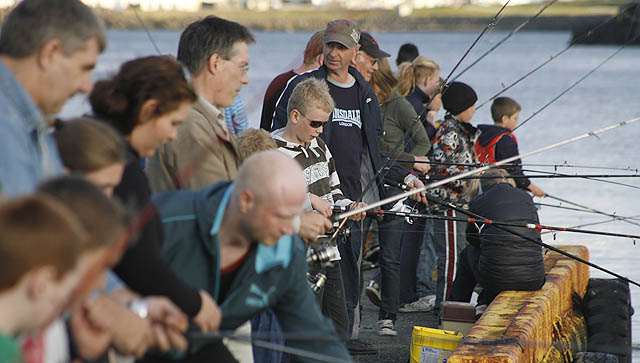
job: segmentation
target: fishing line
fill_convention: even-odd
[[[587,38],[592,35],[596,33],[597,30],[607,24],[616,19],[615,16],[606,20],[590,30],[582,34],[578,37],[573,39],[573,41],[565,48],[559,52],[551,56],[545,61],[541,64],[525,74],[514,82],[507,86],[487,100],[481,103],[476,109],[477,110],[483,107],[484,105],[493,100],[523,80],[527,78],[550,62],[558,57],[567,51],[576,44],[580,41]],[[626,9],[621,12],[621,14],[629,10],[630,9]]]
[[[618,221],[622,221],[626,220],[637,219],[640,215],[634,215],[636,216],[627,217],[611,218],[606,220],[588,223],[574,226],[570,227],[573,228],[581,228],[583,227],[596,225],[608,223]],[[541,233],[541,235],[552,233],[555,233],[552,231],[546,231]]]
[[[494,163],[447,178],[437,182],[390,197],[362,208],[355,209],[351,211],[343,213],[334,218],[339,219],[346,218],[381,206],[410,196],[435,187],[440,186],[459,179],[466,176],[474,175],[493,167],[503,165],[519,159],[546,151],[590,137],[594,137],[599,134],[613,130],[640,121],[640,117],[620,122],[595,130],[552,144],[527,153],[513,156]]]
[[[561,202],[590,211],[594,213],[606,216],[613,218],[617,218],[618,216],[617,215],[608,213],[586,206],[564,199],[558,197],[553,195],[547,194],[547,197]],[[629,220],[623,220],[624,222],[635,225],[640,225],[640,224],[633,222]]]
[[[132,7],[136,16],[140,23],[143,27],[150,41],[154,47],[157,53],[160,55],[161,53],[158,47],[150,33],[150,32],[146,25],[143,21],[141,17],[139,15],[135,7]]]
[[[594,268],[621,279],[626,282],[640,287],[640,283],[638,283],[614,272],[574,255],[555,247],[540,241],[538,241],[510,228],[498,225],[493,225],[497,228],[512,234],[562,255],[570,258]],[[442,206],[448,207],[456,211],[477,219],[487,219],[480,215],[456,206],[451,203],[446,203],[429,196],[427,198],[431,201]]]
[[[518,26],[505,37],[497,43],[477,59],[464,69],[456,76],[452,80],[452,82],[456,80],[463,74],[474,66],[508,39],[520,30],[530,22],[535,19],[547,8],[556,2],[558,0],[551,0],[546,4],[533,16],[529,18],[522,23]]]
[[[524,177],[541,178],[579,178],[611,184],[623,186],[635,189],[640,189],[640,187],[633,185],[609,180],[597,179],[600,178],[627,178],[627,177],[631,178],[640,177],[640,175],[636,174],[632,175],[624,174],[612,174],[590,175],[586,174],[582,175],[578,174],[573,175],[554,172],[537,171],[528,169],[522,169],[525,171],[535,172],[548,175],[529,175]],[[522,176],[509,176],[517,178]]]

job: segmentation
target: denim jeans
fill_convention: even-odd
[[[402,218],[386,215],[378,226],[380,245],[380,253],[379,262],[381,274],[381,298],[382,302],[379,314],[379,319],[390,319],[395,321],[398,312],[399,304],[400,263],[400,256],[402,240],[404,219]]]
[[[324,268],[323,272],[326,277],[326,281],[321,291],[317,296],[317,300],[323,315],[331,319],[339,339],[344,341],[348,339],[349,322],[345,299],[345,293],[340,264],[336,261],[333,266]],[[309,272],[314,275],[321,270],[314,266],[310,266]]]
[[[271,334],[268,339],[259,339],[267,342],[279,345],[284,345],[284,336],[278,336],[278,333],[283,333],[275,314],[271,309],[269,309],[264,311],[259,315],[251,319],[252,333],[257,333],[258,338],[262,332],[262,334],[269,333]],[[253,352],[254,362],[276,363],[280,363],[283,357],[283,353],[278,351],[259,347],[253,344]]]
[[[341,257],[339,264],[342,275],[344,287],[346,308],[349,322],[348,327],[348,337],[353,337],[354,327],[359,321],[359,315],[356,320],[355,311],[359,304],[359,299],[362,287],[361,278],[360,262],[363,238],[363,225],[366,224],[365,228],[368,228],[368,223],[359,223],[348,221],[345,228],[350,228],[351,234],[343,243],[338,243],[338,247]],[[356,331],[355,337],[358,336]]]
[[[437,266],[437,257],[434,244],[434,219],[424,219],[424,231],[420,248],[419,256],[419,260],[416,271],[416,292],[417,298],[436,294],[437,280],[433,276]]]

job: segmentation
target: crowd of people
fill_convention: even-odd
[[[381,336],[395,336],[398,313],[438,310],[444,300],[467,301],[478,284],[483,288],[477,303],[485,306],[501,291],[513,289],[539,290],[545,280],[541,248],[521,238],[493,228],[449,220],[420,219],[410,222],[389,214],[375,221],[361,211],[342,221],[331,220],[339,211],[356,210],[415,188],[421,191],[381,208],[419,211],[440,216],[457,216],[446,202],[502,222],[539,223],[531,195],[544,196],[543,190],[523,177],[520,161],[487,172],[481,184],[465,179],[422,191],[431,177],[453,175],[519,154],[514,133],[521,105],[509,97],[495,98],[492,108],[493,125],[471,125],[477,95],[471,86],[461,82],[443,83],[438,64],[407,43],[400,49],[394,73],[380,44],[349,19],[335,19],[309,39],[301,66],[275,77],[265,94],[259,129],[249,129],[239,92],[248,83],[249,47],[256,41],[250,30],[238,23],[210,15],[194,22],[182,31],[176,56],[137,57],[122,64],[117,73],[93,84],[90,76],[106,43],[104,23],[80,0],[23,0],[4,18],[0,38],[0,198],[0,362],[116,361],[127,356],[141,362],[277,362],[314,360],[314,354],[350,362],[350,355],[374,353],[375,348],[360,339],[362,291],[380,308],[376,328]],[[66,101],[76,93],[87,93],[92,113],[68,121],[54,118]],[[378,270],[364,289],[362,265],[369,235],[379,239]],[[527,236],[540,240],[539,231],[527,230]],[[441,122],[437,116],[441,106],[446,112]],[[309,277],[320,276],[311,289]]]

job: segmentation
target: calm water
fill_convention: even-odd
[[[574,89],[540,113],[516,132],[522,153],[614,123],[640,116],[640,47],[625,49]],[[562,32],[516,34],[459,79],[473,86],[482,102],[545,60],[565,47],[570,39],[570,34]],[[615,46],[582,47],[576,46],[509,91],[507,95],[516,99],[523,107],[519,120],[524,120],[615,51]],[[258,126],[264,91],[273,76],[298,66],[309,33],[256,33],[257,43],[250,47],[251,67],[249,74],[250,84],[243,89],[242,94],[252,126]],[[637,144],[640,138],[640,124],[634,124],[594,138],[584,140],[525,159],[525,163],[567,163],[585,165],[640,168],[640,149]],[[550,194],[603,211],[623,216],[639,215],[640,190],[583,179],[537,179],[536,183]],[[441,66],[443,77],[448,74],[478,34],[474,33],[380,33],[374,35],[383,49],[395,56],[401,44],[410,41],[418,46],[422,54],[434,59]],[[640,282],[640,270],[634,267],[640,260],[640,246],[635,246],[633,240],[579,234],[560,233],[544,236],[545,242],[583,244],[589,247],[591,261]],[[157,54],[146,34],[140,31],[111,31],[108,36],[108,50],[100,57],[95,76],[100,78],[116,71],[120,63],[131,58]],[[571,226],[608,219],[597,215],[544,207],[539,211],[542,224]],[[151,35],[163,53],[175,54],[180,32],[158,31]],[[494,32],[484,36],[459,69],[463,69],[507,34]],[[619,221],[586,228],[640,235],[640,227]],[[633,317],[634,345],[640,345],[640,288],[631,286],[632,298],[637,314]],[[89,109],[84,98],[74,98],[64,109],[63,116],[75,116]],[[471,123],[491,123],[489,107],[485,106],[476,113]],[[560,169],[568,173],[618,173],[614,171],[588,169]],[[639,179],[625,178],[616,181],[640,187]],[[603,273],[592,269],[592,276],[605,277]],[[640,350],[633,355],[640,360]]]

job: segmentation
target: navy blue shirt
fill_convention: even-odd
[[[435,135],[437,130],[431,123],[427,122],[426,118],[428,111],[425,111],[425,105],[430,101],[430,97],[425,93],[418,87],[414,87],[412,91],[405,97],[412,105],[417,114],[420,116],[420,119],[426,131],[430,141],[432,141]]]
[[[328,147],[334,158],[336,169],[340,179],[342,193],[349,199],[356,200],[359,198],[362,191],[362,186],[360,180],[360,176],[361,156],[363,147],[362,124],[361,116],[359,106],[358,86],[355,82],[346,88],[327,78],[330,93],[335,103],[335,107],[331,118],[332,136]]]

